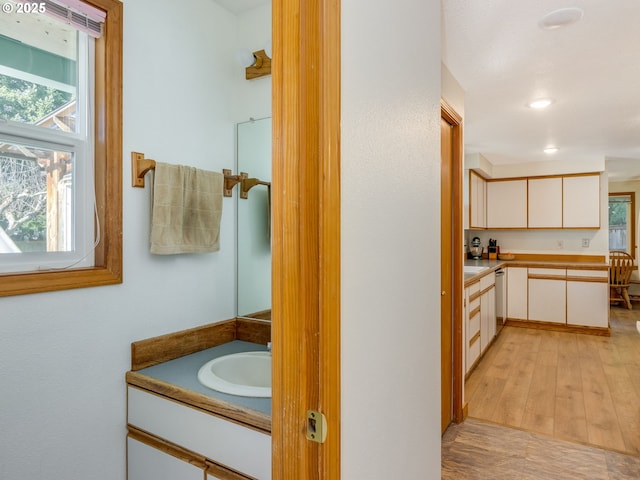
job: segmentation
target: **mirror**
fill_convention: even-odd
[[[258,183],[249,190],[246,199],[240,197],[240,184],[234,190],[234,195],[237,199],[237,239],[237,316],[271,320],[271,236],[270,187]],[[271,160],[272,150],[271,145],[272,123],[270,117],[237,124],[237,173],[246,172],[249,178],[254,178],[271,183]]]

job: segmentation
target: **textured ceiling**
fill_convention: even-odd
[[[481,153],[494,164],[536,161],[555,161],[600,158],[611,159],[617,174],[627,171],[640,177],[640,0],[580,0],[567,3],[556,0],[443,0],[442,27],[442,60],[465,91],[465,148],[468,153]],[[582,21],[554,30],[542,30],[537,24],[548,12],[567,7],[579,7],[585,12]],[[552,97],[556,102],[546,110],[536,111],[527,107],[526,102],[539,97]],[[555,145],[560,149],[554,156],[548,156],[541,151],[548,145]]]
[[[574,0],[569,3],[559,0],[442,0],[442,60],[465,91],[465,148],[467,153],[481,153],[494,164],[540,161],[606,159],[611,178],[640,178],[640,0]],[[547,13],[566,7],[578,7],[585,12],[580,22],[554,30],[543,30],[537,25]],[[232,12],[241,13],[271,0],[215,0]],[[556,102],[546,110],[536,111],[525,106],[532,99],[549,96]],[[560,150],[551,157],[543,153],[543,147],[555,145]]]

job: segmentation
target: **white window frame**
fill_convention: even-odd
[[[72,268],[94,267],[94,256],[93,251],[99,239],[94,233],[100,229],[95,227],[95,206],[93,120],[93,112],[95,56],[94,40],[84,32],[78,31],[77,43],[78,49],[78,82],[76,96],[76,111],[77,133],[67,132],[6,120],[0,122],[0,139],[11,142],[54,150],[68,151],[73,153],[73,208],[71,213],[73,220],[73,234],[71,252],[28,252],[0,254],[0,274],[34,272]]]

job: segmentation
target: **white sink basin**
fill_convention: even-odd
[[[490,267],[484,266],[464,266],[463,269],[463,273],[479,273],[489,268]]]
[[[213,359],[202,366],[198,373],[198,379],[201,384],[209,388],[225,393],[250,397],[271,397],[271,353],[266,351],[255,351],[231,354]]]

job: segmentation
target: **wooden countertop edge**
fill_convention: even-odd
[[[271,333],[271,321],[243,318],[233,318],[227,320],[138,341],[131,343],[131,370],[135,371],[168,361],[235,340],[241,340],[265,345],[270,341]]]
[[[224,418],[254,429],[263,433],[271,434],[271,419],[270,415],[240,406],[229,402],[192,391],[167,382],[155,379],[134,371],[128,371],[126,375],[126,381],[128,385],[137,387],[173,400]]]
[[[483,277],[500,268],[517,267],[546,268],[552,268],[578,270],[607,271],[609,267],[607,263],[593,262],[577,262],[552,260],[506,260],[487,269],[464,280],[464,288],[478,281]]]

